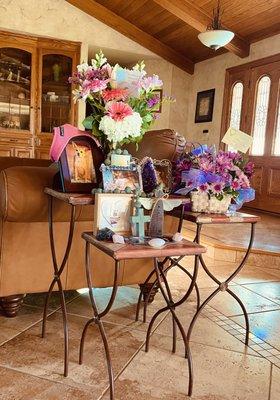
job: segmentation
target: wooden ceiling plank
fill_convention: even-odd
[[[137,27],[94,0],[67,0],[67,2],[102,22],[146,48],[168,61],[174,64],[191,75],[194,71],[194,64],[191,60],[177,52],[157,39]]]
[[[202,10],[196,6],[191,2],[187,0],[152,0],[157,4],[171,13],[183,21],[187,24],[195,29],[200,32],[204,32],[211,21],[211,17]],[[250,45],[242,38],[236,35],[231,42],[225,46],[226,49],[232,52],[242,58],[247,57],[249,54]]]

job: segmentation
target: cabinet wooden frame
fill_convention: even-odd
[[[0,48],[12,48],[26,51],[31,54],[31,73],[30,96],[30,130],[24,130],[0,127],[1,147],[1,153],[4,154],[4,146],[6,146],[6,154],[18,155],[21,156],[28,155],[33,158],[48,158],[49,150],[52,140],[52,133],[47,133],[41,132],[41,119],[42,61],[42,55],[49,54],[66,55],[72,59],[72,74],[80,60],[81,43],[77,42],[47,38],[37,36],[20,34],[7,31],[0,30]],[[71,97],[71,113],[69,123],[76,125],[78,116],[77,108],[74,104]]]

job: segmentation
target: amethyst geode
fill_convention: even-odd
[[[154,167],[153,160],[149,157],[145,157],[142,161],[141,165],[142,175],[143,191],[146,193],[151,193],[157,186],[157,178],[156,171]]]

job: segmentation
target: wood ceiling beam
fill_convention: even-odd
[[[102,22],[151,51],[190,74],[193,74],[194,70],[194,62],[182,55],[152,36],[137,27],[131,23],[108,9],[94,0],[65,0],[69,3]]]
[[[186,0],[153,0],[153,1],[172,14],[183,21],[187,24],[195,29],[200,32],[204,32],[207,28],[207,27],[211,22],[211,17],[200,8],[196,6],[193,2]],[[244,39],[237,35],[235,35],[232,41],[224,47],[231,52],[237,55],[242,58],[249,56],[250,44],[245,41]]]

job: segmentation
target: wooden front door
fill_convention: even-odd
[[[249,156],[255,165],[255,173],[253,177],[252,184],[256,191],[256,199],[247,205],[251,207],[272,212],[280,213],[280,103],[279,99],[280,95],[280,55],[264,60],[260,60],[250,64],[232,69],[228,71],[227,75],[225,92],[224,117],[222,129],[222,136],[229,126],[239,129],[253,136],[253,144]]]

